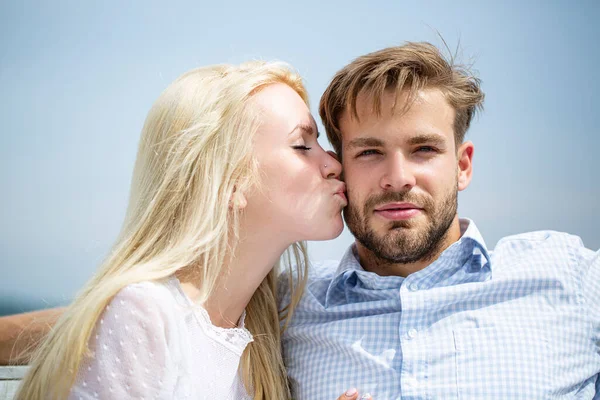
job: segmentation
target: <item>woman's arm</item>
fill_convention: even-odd
[[[8,316],[0,317],[0,365],[23,365],[28,363],[31,354],[35,347],[45,336],[50,330],[60,315],[64,312],[64,308],[50,309],[18,314]]]

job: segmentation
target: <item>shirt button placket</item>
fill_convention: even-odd
[[[421,374],[420,367],[421,363],[420,361],[419,340],[420,333],[416,313],[421,313],[418,300],[420,287],[418,283],[414,282],[409,282],[400,293],[402,305],[402,314],[400,326],[400,338],[402,349],[401,390],[403,398],[415,398],[422,394],[419,390],[420,386],[418,378]]]

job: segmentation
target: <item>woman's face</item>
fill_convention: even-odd
[[[317,140],[318,133],[315,122],[302,98],[291,88],[284,84],[274,84],[266,87],[256,94],[254,99],[261,110],[261,124],[255,137],[254,147],[261,177],[259,188],[246,196],[248,203],[244,213],[253,213],[253,220],[258,220],[264,226],[272,227],[278,238],[292,242],[303,240],[326,240],[337,236],[343,231],[343,224],[340,212],[346,205],[345,186],[339,179],[341,164],[320,147]]]

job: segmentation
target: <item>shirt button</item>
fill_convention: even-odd
[[[410,339],[414,339],[418,335],[418,331],[415,329],[410,329],[407,334]]]
[[[419,288],[418,284],[414,283],[411,283],[409,286],[409,290],[414,292],[415,291],[419,290]]]

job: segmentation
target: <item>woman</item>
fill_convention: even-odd
[[[107,260],[60,319],[36,353],[16,398],[21,400],[78,398],[243,399],[289,399],[289,394],[280,349],[280,316],[275,302],[276,268],[283,253],[289,248],[288,265],[297,264],[297,289],[286,313],[289,318],[304,283],[306,252],[301,241],[332,239],[344,229],[339,211],[346,205],[343,183],[338,179],[342,166],[318,145],[316,125],[307,108],[307,96],[300,77],[283,64],[254,62],[238,66],[220,65],[196,69],[181,76],[163,92],[149,112],[143,129],[133,177],[127,217],[117,242]]]

